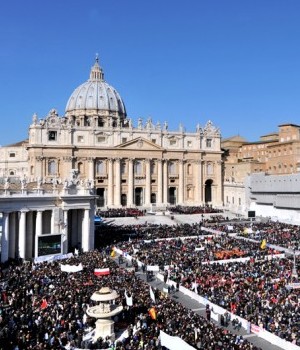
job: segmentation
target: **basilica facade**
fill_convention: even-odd
[[[124,103],[118,92],[105,81],[102,69],[97,59],[91,69],[89,79],[74,90],[67,103],[65,112],[61,117],[54,108],[44,118],[40,118],[35,114],[29,127],[29,139],[0,148],[0,210],[2,214],[1,261],[16,257],[27,259],[39,257],[43,244],[61,247],[61,253],[65,254],[79,247],[86,251],[94,248],[94,214],[97,209],[137,207],[144,210],[164,210],[169,206],[175,205],[196,206],[206,204],[222,207],[223,196],[221,134],[210,120],[203,126],[195,125],[195,132],[187,132],[181,124],[177,131],[170,131],[167,122],[154,124],[151,118],[137,120],[137,125],[128,117]]]

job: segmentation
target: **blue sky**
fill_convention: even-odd
[[[126,105],[128,116],[134,119],[135,126],[140,116],[145,120],[150,116],[154,123],[168,121],[170,130],[177,130],[180,122],[189,131],[194,131],[197,124],[203,125],[209,120],[219,127],[224,138],[238,134],[251,141],[258,140],[259,136],[277,130],[280,123],[300,124],[300,0],[294,0],[64,0],[3,0],[0,5],[0,95],[1,117],[0,144],[5,145],[26,139],[33,112],[41,118],[45,117],[50,109],[55,108],[63,115],[68,98],[77,86],[87,80],[97,52],[100,57],[100,63],[104,71],[106,81],[118,90]]]

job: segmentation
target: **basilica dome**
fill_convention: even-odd
[[[65,111],[67,115],[78,114],[81,112],[93,112],[99,114],[118,116],[122,118],[126,117],[126,111],[125,106],[118,92],[104,80],[104,74],[100,66],[97,58],[93,67],[91,68],[90,77],[86,82],[77,87],[71,95],[67,103]]]

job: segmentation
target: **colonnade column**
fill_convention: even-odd
[[[161,205],[162,203],[163,190],[162,177],[162,161],[163,160],[159,159],[157,161],[158,170],[157,168],[157,177],[158,175],[157,182],[157,205]]]
[[[63,212],[62,232],[62,253],[64,254],[68,253],[68,210],[64,209]]]
[[[109,206],[113,205],[113,159],[109,159],[108,162],[108,192],[107,205]]]
[[[115,187],[115,195],[114,202],[115,206],[121,206],[121,166],[121,162],[120,158],[116,158],[115,161],[115,182],[116,180]]]
[[[166,160],[164,160],[163,169],[164,167],[163,176],[163,202],[166,206],[168,203],[168,161]]]
[[[184,162],[183,160],[179,160],[179,179],[178,198],[178,202],[179,204],[183,204],[184,200]]]
[[[26,233],[27,231],[26,238],[26,255],[31,258],[33,255],[34,254],[33,249],[33,237],[34,233],[33,224],[33,211],[29,211],[27,215],[27,222],[26,226],[27,228]]]
[[[89,209],[84,209],[84,213],[82,225],[82,241],[81,245],[84,252],[86,252],[90,250],[90,239],[89,220]]]
[[[2,221],[3,219],[2,230],[1,249],[1,262],[5,262],[8,260],[9,254],[9,213],[3,211],[2,216],[3,214]]]
[[[88,161],[88,176],[89,180],[91,180],[94,185],[94,158],[89,158]]]
[[[23,210],[20,212],[19,225],[19,231],[18,250],[18,254],[19,258],[24,259],[25,259],[26,255],[26,215],[27,211]]]
[[[151,163],[150,159],[145,159],[146,167],[145,187],[145,202],[144,202],[146,206],[150,206],[151,204]]]
[[[133,185],[134,181],[133,174],[133,159],[128,159],[128,189],[127,200],[127,204],[129,207],[133,205]]]
[[[43,211],[42,210],[38,210],[37,212],[36,221],[35,238],[35,257],[38,257],[38,237],[42,235],[42,215]]]
[[[18,213],[17,212],[13,212],[10,214],[9,231],[9,258],[15,258],[16,256],[16,221]]]

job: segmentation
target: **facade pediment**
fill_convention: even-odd
[[[148,151],[155,150],[155,151],[159,150],[163,150],[165,149],[156,144],[148,140],[141,137],[140,137],[133,140],[127,142],[120,145],[116,146],[116,148],[123,149],[142,150]]]

